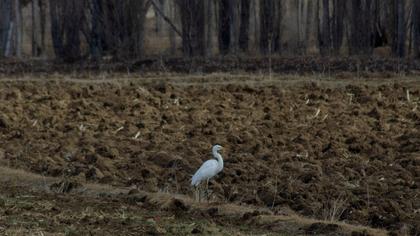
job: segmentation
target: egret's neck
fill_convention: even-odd
[[[217,160],[218,162],[220,167],[221,167],[222,169],[224,164],[223,159],[220,153],[219,153],[215,150],[213,151],[213,155]]]

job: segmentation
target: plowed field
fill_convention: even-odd
[[[131,78],[107,80],[97,78],[82,79],[52,78],[0,82],[0,156],[2,165],[81,184],[95,183],[134,188],[149,192],[160,192],[193,195],[190,183],[191,176],[204,160],[211,158],[210,147],[217,143],[224,147],[225,170],[210,182],[211,195],[209,200],[216,203],[230,203],[268,208],[273,214],[281,215],[289,211],[308,217],[325,220],[340,221],[414,235],[420,234],[420,83],[407,79],[397,81],[393,79],[348,80],[275,76],[268,78],[257,76],[234,76],[217,74],[208,76]]]

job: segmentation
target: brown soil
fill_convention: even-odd
[[[305,216],[382,228],[399,234],[404,233],[415,235],[420,233],[420,132],[419,83],[347,83],[339,80],[326,83],[306,82],[296,83],[290,86],[280,78],[274,78],[271,86],[253,86],[240,83],[240,77],[235,83],[205,84],[179,84],[171,79],[111,81],[107,82],[83,82],[52,80],[0,82],[0,159],[4,165],[37,173],[71,180],[82,185],[88,181],[122,187],[133,187],[150,192],[165,192],[191,195],[190,177],[203,161],[211,157],[209,152],[212,144],[218,143],[224,146],[225,169],[211,183],[212,201],[242,204],[271,208],[273,214],[281,215],[286,208]],[[314,225],[305,229],[307,233],[328,234],[337,230],[337,225]],[[79,186],[60,183],[56,187],[64,192]],[[408,88],[411,102],[406,97]]]

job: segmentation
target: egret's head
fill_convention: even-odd
[[[213,152],[218,152],[224,148],[222,146],[217,144],[218,145],[214,145],[212,149]]]

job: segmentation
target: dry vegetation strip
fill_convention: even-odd
[[[51,188],[54,184],[63,182],[61,178],[46,177],[20,170],[0,167],[0,181],[3,187],[0,199],[4,213],[10,216],[0,220],[6,225],[0,229],[9,234],[30,233],[42,233],[48,235],[53,231],[58,232],[62,231],[66,235],[87,232],[85,224],[96,223],[107,232],[106,218],[114,224],[115,232],[123,231],[129,235],[143,231],[147,233],[167,233],[166,229],[171,225],[178,224],[184,225],[187,218],[192,217],[198,222],[206,221],[213,218],[214,222],[210,221],[203,226],[198,223],[196,228],[194,224],[178,232],[172,231],[181,234],[186,230],[197,231],[204,230],[207,234],[216,229],[220,233],[229,233],[222,228],[234,225],[234,231],[246,233],[261,232],[289,235],[307,233],[336,233],[347,235],[356,232],[361,232],[376,236],[386,235],[386,231],[360,226],[351,225],[335,221],[321,221],[300,216],[293,213],[289,215],[275,215],[268,209],[228,204],[195,202],[187,195],[162,193],[150,193],[132,189],[112,187],[108,185],[92,184],[87,183],[72,190],[68,193],[57,193]],[[45,217],[49,210],[57,212],[52,214],[55,219],[68,222],[60,230],[60,225],[48,226]],[[132,231],[120,228],[126,224],[130,226],[130,221],[142,221],[152,225],[150,226]],[[160,222],[161,226],[153,226],[155,219],[175,216],[174,221]],[[19,210],[23,210],[25,215],[33,219],[15,217]],[[111,206],[115,211],[111,213],[105,205],[112,202]],[[78,212],[82,214],[78,219],[72,219]],[[141,212],[145,210],[152,213],[148,215]],[[14,225],[14,221],[20,222],[20,226]],[[227,220],[228,224],[218,224]],[[245,227],[244,224],[250,224],[250,228]],[[40,211],[40,207],[48,208]],[[211,224],[219,225],[212,228]],[[74,197],[76,201],[68,200]],[[242,225],[243,227],[235,228]]]

